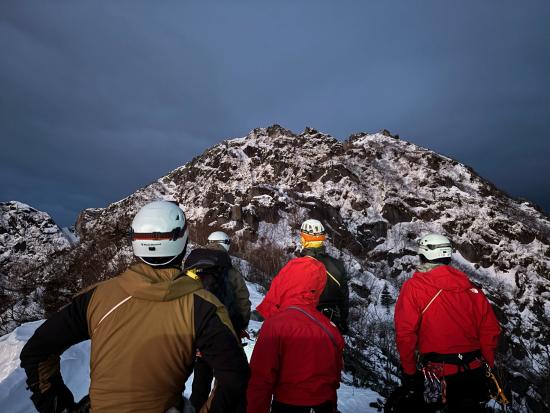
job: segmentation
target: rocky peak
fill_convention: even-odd
[[[297,248],[300,221],[308,217],[322,220],[329,234],[328,251],[343,260],[352,280],[352,351],[354,368],[363,371],[361,380],[380,390],[388,374],[376,370],[376,365],[397,365],[393,347],[375,340],[383,327],[385,336],[391,336],[391,316],[381,317],[378,312],[380,295],[396,297],[402,282],[410,276],[416,262],[416,241],[426,232],[439,232],[450,236],[456,248],[455,265],[483,284],[487,295],[494,304],[504,330],[500,353],[508,368],[511,389],[534,406],[543,402],[545,373],[547,367],[550,303],[550,220],[530,203],[511,198],[462,163],[400,139],[385,130],[375,134],[358,133],[343,142],[309,127],[296,134],[278,125],[255,129],[246,136],[221,142],[186,164],[122,200],[101,209],[85,210],[79,216],[77,230],[81,238],[80,244],[43,266],[38,277],[71,280],[73,290],[119,273],[133,258],[125,236],[132,218],[142,205],[156,199],[176,200],[182,205],[191,224],[193,240],[200,242],[210,230],[223,229],[234,237],[233,254],[248,263],[244,268],[249,275],[262,272],[266,285],[280,263],[290,258]],[[60,302],[69,295],[57,294]]]
[[[13,201],[0,203],[0,272],[8,273],[13,265],[19,265],[23,262],[34,262],[38,264],[45,260],[54,253],[70,248],[70,242],[64,234],[61,228],[59,228],[48,214],[37,210],[24,203]]]

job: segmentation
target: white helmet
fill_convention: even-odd
[[[424,236],[420,239],[419,243],[418,254],[423,256],[430,261],[442,258],[450,258],[452,253],[452,246],[450,240],[446,237],[442,235],[432,233]]]
[[[184,212],[175,202],[165,201],[156,201],[148,204],[141,208],[132,221],[130,235],[134,254],[146,263],[153,266],[157,266],[169,264],[184,251],[188,240],[188,231],[186,218]],[[148,259],[146,258],[165,257],[166,260]]]
[[[301,226],[301,232],[305,234],[317,236],[318,235],[325,235],[325,229],[321,222],[315,219],[309,219],[305,221],[304,221]]]
[[[216,231],[212,233],[211,233],[208,238],[208,243],[211,244],[219,244],[227,251],[229,250],[231,241],[229,236],[224,232],[220,231]]]

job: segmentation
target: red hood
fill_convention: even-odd
[[[280,271],[272,281],[270,288],[261,304],[257,307],[257,311],[265,318],[267,318],[281,310],[293,305],[317,306],[321,294],[326,284],[326,269],[322,263],[310,257],[301,257],[289,261]]]
[[[427,284],[439,289],[450,291],[460,291],[472,288],[472,285],[467,275],[456,269],[450,266],[443,265],[427,272],[415,272],[412,279],[416,282]]]

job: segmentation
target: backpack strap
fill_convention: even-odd
[[[325,270],[327,275],[341,288],[341,283],[326,269],[326,265],[325,268]],[[313,259],[322,263],[323,262],[314,257],[309,255],[305,255],[305,257],[309,257],[309,258]]]
[[[338,346],[336,340],[334,336],[320,321],[304,310],[298,307],[292,306],[291,306],[287,308],[290,309],[298,311],[305,315],[310,319],[320,326],[323,331],[328,335],[337,352],[338,352]]]
[[[341,285],[339,281],[327,270],[326,271],[327,275],[339,286],[337,287],[341,287]]]
[[[320,321],[304,310],[298,307],[291,306],[286,309],[294,310],[300,312],[305,315],[314,322],[327,334],[331,341],[334,347],[335,351],[335,359],[336,373],[339,377],[341,373],[339,367],[338,369],[340,356],[338,346],[336,340],[334,336]]]
[[[433,302],[440,294],[443,290],[444,289],[440,289],[429,302],[426,306],[422,311],[422,315],[424,314]]]

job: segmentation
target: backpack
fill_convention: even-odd
[[[235,307],[234,293],[229,283],[229,270],[233,268],[229,255],[224,251],[205,248],[199,248],[193,250],[186,258],[184,264],[184,272],[193,269],[200,278],[205,289],[215,295],[226,308],[232,321],[239,317]]]

